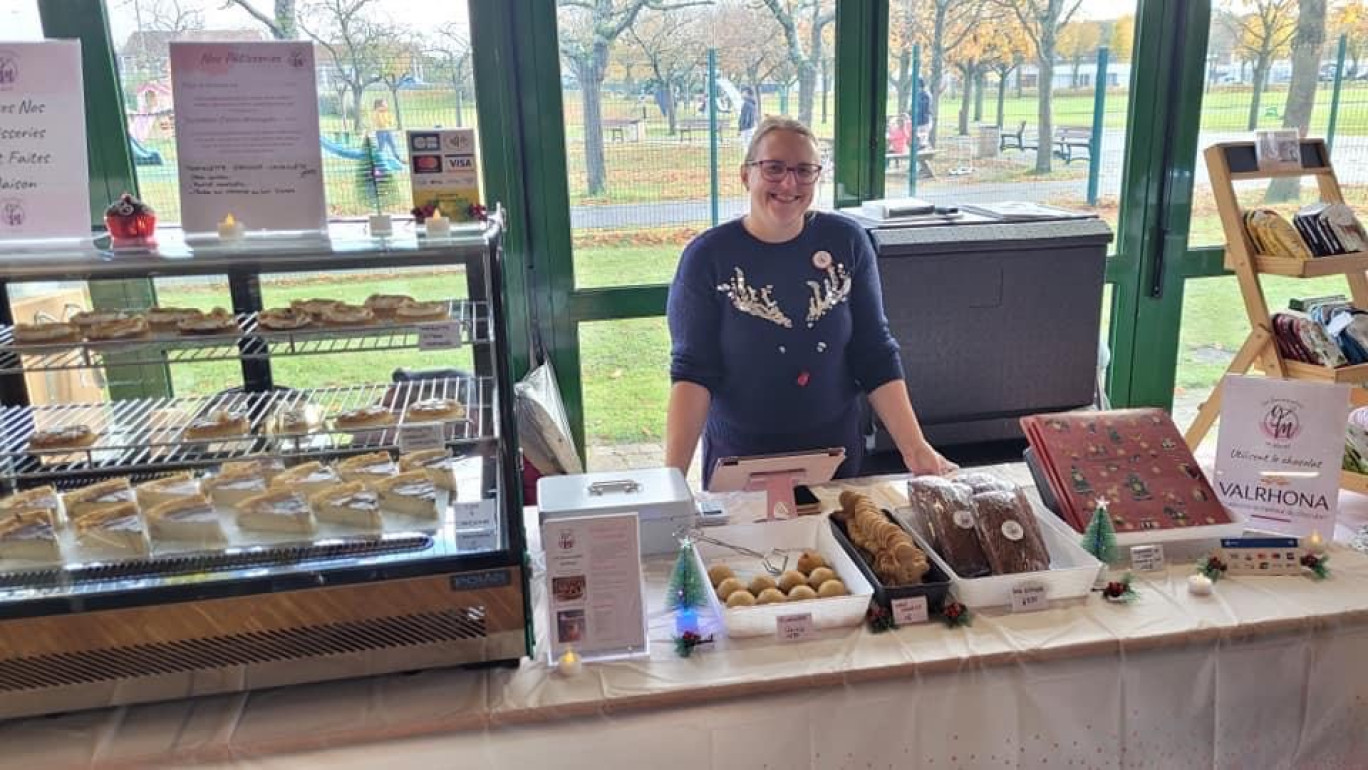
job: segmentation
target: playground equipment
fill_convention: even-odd
[[[164,161],[163,157],[160,152],[143,144],[136,138],[130,135],[129,139],[133,160],[135,165],[144,166],[156,166],[163,165]]]
[[[320,136],[320,142],[323,150],[334,156],[350,160],[362,160],[365,156],[364,150],[357,147],[352,147],[330,140],[324,136]],[[379,152],[383,170],[392,173],[402,170],[404,166],[403,161],[385,148]]]

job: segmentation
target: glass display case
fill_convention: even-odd
[[[186,243],[171,233],[150,250],[7,251],[0,258],[0,297],[20,282],[200,276],[226,278],[234,307],[214,320],[191,312],[181,324],[170,309],[96,312],[69,319],[16,323],[10,303],[0,302],[0,479],[10,495],[0,502],[0,718],[461,664],[515,663],[527,653],[530,639],[519,452],[514,429],[510,359],[505,327],[500,214],[445,238],[370,238],[341,229],[311,238],[249,238],[237,243]],[[262,276],[313,271],[345,273],[347,282],[366,280],[356,271],[463,265],[467,296],[433,304],[379,299],[364,312],[344,304],[262,313]],[[36,403],[27,392],[33,373],[171,367],[208,361],[237,361],[242,378],[209,395],[151,396],[84,403]],[[275,381],[272,364],[288,356],[359,355],[405,349],[422,351],[423,373],[376,370],[376,382],[295,389]],[[469,369],[453,366],[455,350],[467,349]]]

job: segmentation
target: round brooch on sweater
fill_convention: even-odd
[[[824,271],[830,268],[833,263],[832,255],[828,251],[820,250],[813,254],[812,259],[812,264],[816,269]]]

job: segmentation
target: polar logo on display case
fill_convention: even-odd
[[[17,83],[19,75],[18,57],[12,51],[6,50],[0,50],[0,90],[5,90]]]
[[[22,202],[15,200],[6,200],[0,203],[0,223],[7,227],[17,228],[23,225],[26,219],[25,211]]]
[[[1301,425],[1298,416],[1299,402],[1288,399],[1276,399],[1269,406],[1260,423],[1261,430],[1268,438],[1275,441],[1289,441],[1296,438],[1301,433]]]

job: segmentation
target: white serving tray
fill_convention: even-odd
[[[736,638],[775,636],[778,616],[811,613],[814,626],[818,630],[858,626],[863,622],[874,589],[835,539],[827,514],[778,521],[708,527],[704,534],[718,540],[764,553],[776,548],[792,551],[789,561],[790,568],[796,568],[796,561],[802,550],[809,549],[818,552],[846,585],[850,595],[842,597],[823,598],[749,607],[727,608],[712,590],[708,591],[710,606],[723,623],[727,636]],[[745,582],[764,572],[759,560],[707,542],[697,542],[695,554],[705,575],[708,565],[727,564]]]
[[[1090,593],[1103,566],[1101,562],[1086,552],[1079,544],[1080,537],[1048,511],[1031,501],[1032,511],[1036,517],[1051,560],[1050,570],[971,578],[963,578],[957,575],[933,548],[928,551],[930,557],[950,576],[952,583],[951,591],[960,602],[971,608],[1011,605],[1013,587],[1024,582],[1037,582],[1045,586],[1047,600],[1085,597]],[[911,508],[899,508],[894,515],[916,534],[923,530],[910,518]]]

